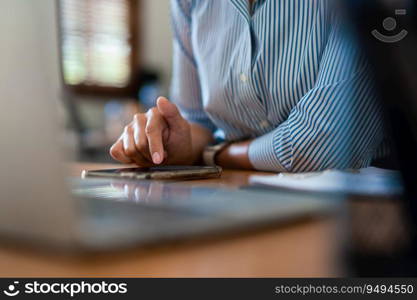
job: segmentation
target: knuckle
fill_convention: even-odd
[[[134,123],[139,123],[145,118],[144,114],[140,113],[138,113],[134,115]]]
[[[113,144],[110,148],[109,151],[112,153],[119,153],[121,148],[120,145],[121,147],[121,143],[119,139],[118,141],[117,141],[114,143]]]
[[[152,124],[148,124],[145,128],[145,133],[147,134],[151,134],[155,132],[156,130],[156,126]]]
[[[115,150],[111,152],[110,151],[110,156],[114,159],[119,161],[123,161],[124,159],[121,153],[119,152],[121,151],[117,151]]]
[[[157,108],[155,107],[150,108],[147,112],[147,114],[151,115],[156,114],[159,112]]]
[[[109,152],[112,153],[116,153],[117,149],[116,151],[116,144],[114,144],[110,147]]]
[[[112,146],[109,151],[110,155],[115,158],[117,157],[119,153],[115,147],[116,146]]]
[[[131,125],[126,125],[124,128],[124,133],[129,133],[131,130]]]

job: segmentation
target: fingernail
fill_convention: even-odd
[[[154,163],[156,164],[160,164],[161,162],[161,157],[159,153],[158,152],[154,152],[156,153],[153,153],[152,158]]]

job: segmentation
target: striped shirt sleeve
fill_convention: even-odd
[[[316,171],[334,168],[342,169],[349,168],[359,168],[368,166],[376,150],[375,146],[380,144],[383,138],[381,108],[378,104],[374,90],[372,76],[366,61],[347,29],[338,21],[334,21],[329,30],[327,43],[322,54],[319,73],[314,87],[303,96],[291,111],[286,121],[282,123],[273,131],[254,140],[249,147],[249,158],[254,167],[259,170],[279,172],[301,172]]]
[[[170,98],[179,108],[184,118],[191,122],[196,123],[214,132],[216,128],[207,115],[204,110],[202,102],[201,89],[197,67],[193,52],[191,38],[191,26],[192,16],[191,16],[193,1],[189,0],[171,0],[172,28],[174,37],[173,48],[173,71],[171,85]]]

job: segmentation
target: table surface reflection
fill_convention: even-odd
[[[44,251],[21,246],[5,245],[0,246],[0,276],[17,277],[28,277],[32,276],[45,277],[50,276],[75,277],[79,276],[96,277],[104,276],[165,277],[310,277],[338,276],[343,273],[338,262],[338,241],[332,237],[336,235],[339,221],[334,218],[327,218],[310,219],[285,225],[267,227],[260,230],[247,231],[239,233],[220,235],[143,247],[110,253],[74,255]],[[122,183],[114,181],[105,187],[101,186],[103,194],[121,196],[120,201],[133,201],[144,204],[157,204],[167,193],[171,193],[174,185],[157,182],[143,183],[139,185]],[[247,184],[250,175],[266,174],[258,172],[225,170],[221,178],[195,181],[187,181],[175,186],[175,192],[183,198],[193,191],[216,187],[217,188],[236,189]],[[72,176],[78,176],[85,169],[117,168],[121,165],[75,163],[70,166]]]

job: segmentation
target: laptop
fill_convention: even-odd
[[[0,5],[0,18],[3,24],[0,28],[0,80],[0,93],[2,100],[0,115],[1,160],[0,171],[0,237],[3,242],[7,240],[70,250],[90,250],[97,251],[123,248],[148,243],[191,237],[204,234],[255,228],[261,226],[327,214],[338,204],[336,196],[329,197],[259,189],[240,189],[234,190],[187,186],[180,183],[170,182],[68,178],[63,162],[70,161],[71,154],[62,147],[62,123],[57,112],[62,94],[55,10],[55,0],[38,1],[32,0],[1,0]],[[144,194],[149,195],[150,190],[159,190],[158,196],[142,198]]]

